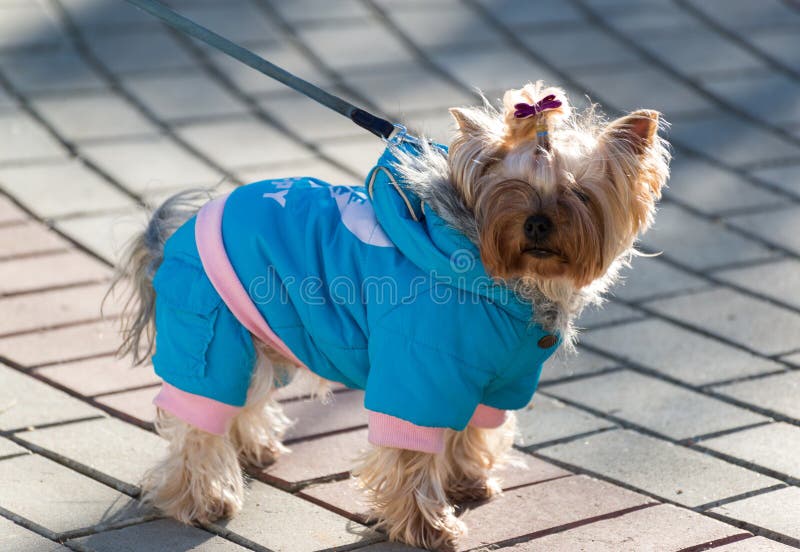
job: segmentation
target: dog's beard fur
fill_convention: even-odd
[[[593,108],[574,116],[562,90],[537,83],[506,92],[502,112],[486,102],[481,108],[452,108],[458,129],[447,155],[423,140],[421,155],[414,157],[400,152],[398,168],[412,190],[454,228],[460,231],[478,246],[487,273],[533,303],[533,320],[549,331],[560,331],[567,349],[572,349],[576,333],[573,322],[587,304],[597,304],[634,252],[635,238],[652,224],[656,201],[668,176],[669,155],[665,142],[658,137],[659,113],[643,109],[605,125]],[[533,102],[552,93],[563,103],[560,107],[523,120],[514,116],[515,104]],[[533,239],[524,229],[530,217],[543,217],[553,225],[544,238]]]

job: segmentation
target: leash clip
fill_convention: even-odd
[[[420,145],[420,142],[418,138],[408,133],[407,127],[399,123],[393,123],[394,129],[388,138],[383,138],[387,145],[394,147],[401,145],[403,143],[409,143],[413,145]]]

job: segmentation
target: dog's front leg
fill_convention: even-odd
[[[450,475],[445,485],[448,497],[456,503],[489,499],[501,491],[500,482],[492,476],[492,470],[503,462],[512,446],[516,427],[514,414],[509,414],[501,426],[494,428],[486,428],[469,426],[462,431],[447,430],[445,436],[445,455]]]
[[[409,545],[434,550],[452,550],[457,537],[465,532],[465,525],[455,517],[453,506],[449,503],[445,490],[445,484],[450,476],[447,463],[443,454],[436,454],[386,447],[376,447],[365,456],[360,467],[355,474],[366,491],[379,528],[385,530],[390,540],[403,542]]]

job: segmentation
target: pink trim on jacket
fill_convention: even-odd
[[[499,427],[506,421],[508,413],[507,411],[479,404],[470,420],[469,425],[480,428],[491,429]]]
[[[222,218],[227,195],[211,200],[198,212],[195,227],[195,238],[200,258],[206,274],[220,296],[239,322],[261,341],[278,351],[297,366],[306,367],[270,328],[250,298],[249,294],[238,278],[225,250],[222,233]]]
[[[238,414],[241,408],[227,404],[205,397],[183,391],[163,381],[159,394],[152,400],[156,406],[176,416],[182,420],[200,429],[216,435],[225,435],[229,422]]]
[[[439,428],[418,426],[396,417],[390,415],[369,411],[368,422],[369,426],[368,439],[371,444],[430,453],[441,453],[444,449],[444,428]]]

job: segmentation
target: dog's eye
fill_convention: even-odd
[[[586,194],[577,189],[572,189],[572,191],[584,204],[588,204],[590,201],[590,197]]]

